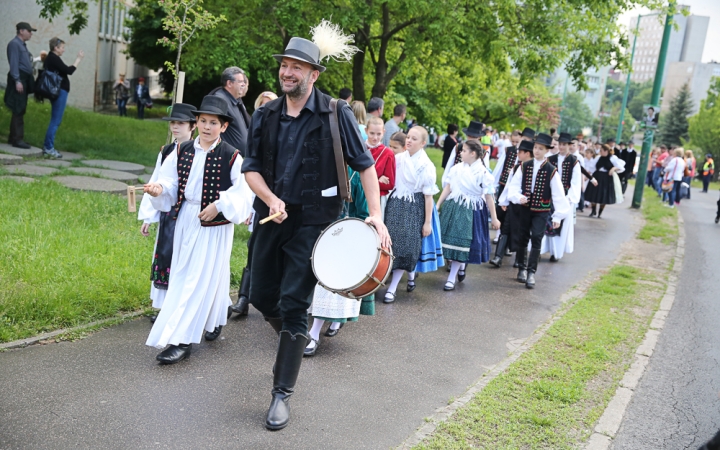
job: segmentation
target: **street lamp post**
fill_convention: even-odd
[[[603,116],[604,118],[606,114],[604,111],[604,107],[606,99],[606,97],[608,93],[612,93],[614,91],[612,88],[608,88],[603,94],[603,96],[601,100],[601,105],[599,114],[598,137],[599,142],[602,142],[602,133],[601,135],[602,130]]]
[[[622,139],[622,134],[624,122],[624,118],[629,92],[629,85],[631,80],[632,66],[633,64],[640,21],[643,16],[642,15],[638,15],[631,55],[630,64],[630,68],[627,75],[626,82],[624,89],[622,105],[620,112],[618,128],[616,136],[616,142],[620,142]]]
[[[672,25],[675,12],[676,0],[670,0],[662,41],[657,64],[651,99],[651,104],[657,106],[659,102],[669,41],[672,30]],[[640,208],[643,194],[646,175],[646,170],[650,152],[653,143],[654,135],[654,129],[651,127],[646,127],[644,134],[639,169],[637,174],[634,193],[632,203],[632,208]]]

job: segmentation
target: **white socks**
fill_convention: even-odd
[[[454,284],[456,280],[456,277],[458,273],[464,265],[464,264],[457,261],[452,261],[451,266],[451,268],[447,281]]]
[[[394,295],[402,277],[405,271],[401,269],[395,269],[392,273],[392,279],[389,286],[388,287],[387,292],[392,294]]]
[[[309,332],[310,337],[316,340],[316,341],[319,340],[321,329],[325,322],[324,320],[316,318],[314,318],[313,321],[313,325]]]
[[[332,330],[336,330],[339,329],[342,324],[339,322],[332,322],[329,328]]]

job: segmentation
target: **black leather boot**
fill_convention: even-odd
[[[290,419],[289,398],[293,394],[302,361],[305,348],[308,343],[308,337],[299,334],[294,336],[288,331],[282,331],[279,336],[279,343],[275,366],[274,379],[274,384],[272,392],[272,400],[266,418],[266,427],[270,430],[279,430],[286,427]]]
[[[243,273],[241,283],[238,293],[238,300],[236,304],[231,307],[232,312],[236,313],[240,316],[248,316],[250,301],[249,303],[250,280],[250,272],[248,267],[243,268]]]
[[[527,273],[526,288],[531,289],[535,288],[535,275],[540,255],[540,249],[532,249],[529,258],[527,268]]]
[[[508,237],[504,234],[500,236],[496,249],[495,255],[493,259],[489,261],[492,265],[499,268],[502,264],[502,260],[505,254],[505,250],[507,246],[507,241]]]
[[[190,356],[192,348],[192,344],[181,344],[179,345],[171,345],[166,349],[157,355],[156,359],[162,364],[174,364],[183,360]]]
[[[268,322],[275,331],[279,334],[282,330],[283,321],[282,318],[271,318],[265,317],[266,322]]]
[[[517,281],[523,283],[527,282],[527,262],[526,258],[527,254],[527,248],[523,247],[516,252],[516,261],[518,264],[518,268]]]
[[[215,328],[212,332],[208,331],[205,332],[204,337],[206,341],[213,341],[217,339],[221,333],[222,329],[222,326],[217,326],[219,327],[215,327]]]

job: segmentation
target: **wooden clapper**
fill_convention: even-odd
[[[136,195],[137,190],[143,191],[144,187],[140,186],[131,186],[133,185],[127,187],[128,212],[137,212]]]

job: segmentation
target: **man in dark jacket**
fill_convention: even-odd
[[[26,111],[28,95],[33,92],[34,82],[32,64],[32,58],[25,44],[32,36],[32,32],[38,31],[25,22],[21,22],[16,25],[16,36],[7,44],[7,56],[10,70],[8,74],[7,83],[4,99],[5,105],[13,112],[10,124],[9,143],[16,148],[29,149],[30,145],[24,142],[24,116]]]
[[[145,108],[152,105],[152,101],[149,94],[149,90],[145,83],[145,78],[139,76],[138,80],[138,84],[135,90],[135,99],[137,107],[137,118],[142,120],[144,117],[144,112]]]
[[[221,86],[211,91],[209,95],[217,96],[222,98],[228,103],[229,107],[228,114],[233,117],[233,120],[227,128],[225,132],[221,134],[222,139],[240,151],[241,156],[245,157],[246,143],[250,121],[250,117],[241,99],[247,93],[248,87],[247,78],[244,71],[238,67],[228,67],[223,72],[221,76]]]
[[[280,336],[275,363],[272,401],[266,417],[266,428],[273,430],[284,428],[289,421],[289,398],[294,390],[305,348],[309,341],[307,309],[310,305],[312,292],[317,282],[310,263],[314,245],[321,232],[340,215],[342,203],[330,123],[330,97],[313,87],[324,68],[321,64],[319,44],[293,36],[283,54],[273,56],[280,62],[279,75],[283,96],[259,108],[254,112],[242,169],[249,186],[257,196],[253,205],[257,217],[261,218],[280,213],[273,221],[262,225],[256,220],[252,239],[259,243],[252,250],[250,300]],[[391,244],[389,234],[381,218],[378,178],[372,156],[361,139],[352,110],[343,100],[337,103],[338,126],[343,156],[351,168],[359,172],[370,213],[366,221],[377,229],[383,248]]]

